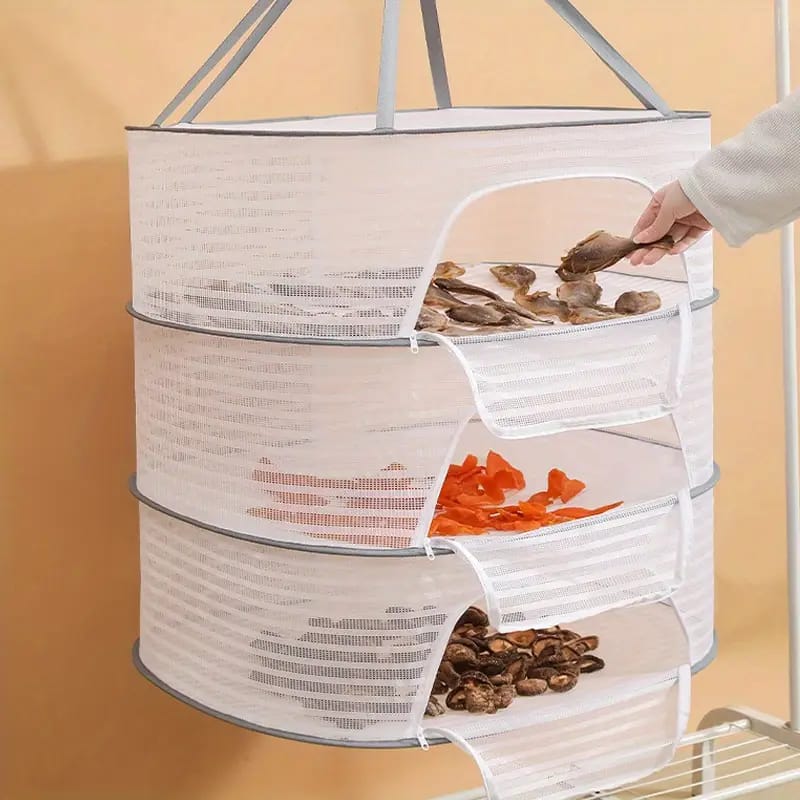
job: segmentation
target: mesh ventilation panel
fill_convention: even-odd
[[[411,333],[420,289],[427,283],[451,224],[465,206],[485,192],[525,181],[609,175],[641,181],[652,187],[661,186],[695,161],[709,146],[709,124],[707,119],[673,119],[631,124],[444,132],[386,136],[260,136],[169,131],[130,131],[129,149],[134,305],[139,312],[162,319],[215,329],[276,335],[330,338],[388,338]],[[686,254],[693,300],[711,294],[710,246],[704,242]],[[486,110],[474,109],[477,125]]]
[[[333,740],[369,741],[414,738],[427,698],[424,687],[433,680],[439,657],[458,616],[481,592],[468,566],[456,557],[379,559],[319,555],[273,548],[220,536],[172,519],[141,506],[141,658],[146,667],[169,686],[203,705],[264,727]]]
[[[499,436],[511,438],[524,437],[576,427],[623,424],[664,415],[676,407],[691,351],[692,314],[685,305],[680,313],[656,315],[636,320],[594,324],[569,331],[569,336],[557,331],[512,333],[499,336],[474,336],[456,339],[435,334],[424,334],[451,350],[463,367],[473,390],[479,412],[486,425]]]
[[[715,588],[714,559],[714,498],[712,490],[694,499],[694,530],[687,563],[686,580],[673,596],[672,600],[680,614],[687,631],[690,644],[691,663],[698,664],[709,655],[714,643]]]
[[[135,325],[138,456],[138,489],[149,499],[179,514],[213,525],[267,538],[310,542],[331,541],[359,547],[402,547],[422,543],[445,470],[465,424],[477,409],[460,364],[442,347],[421,347],[417,355],[405,347],[356,348],[312,346],[242,340],[171,330],[137,321]],[[683,431],[685,459],[701,474],[712,471],[710,403],[695,386],[705,387],[704,371],[692,369],[684,382],[686,394],[697,399]],[[487,438],[481,446],[514,457],[531,481],[543,479],[550,466],[563,465],[571,443],[554,452],[540,436],[535,448]],[[612,449],[592,448],[572,470],[580,477],[597,474],[607,502],[634,501],[609,486],[608,464],[620,459]],[[639,501],[661,498],[677,488],[669,475],[660,474],[650,456],[651,471],[639,479],[657,478],[649,494],[638,494]],[[536,415],[536,399],[547,395],[528,373],[517,389]],[[642,437],[663,441],[663,421],[651,421]],[[544,414],[549,420],[572,409],[549,404]],[[710,319],[706,308],[692,313],[693,319]],[[507,384],[502,396],[512,398],[512,386]],[[710,338],[710,324],[701,333]]]
[[[243,721],[278,731],[335,741],[388,742],[416,737],[422,715],[446,641],[465,605],[481,601],[481,585],[467,563],[458,557],[369,559],[291,551],[220,536],[141,506],[142,585],[141,598],[141,657],[145,666],[166,685],[195,702]],[[682,624],[671,604],[653,604],[606,613],[571,625],[581,633],[599,635],[606,670],[585,677],[571,693],[519,700],[508,715],[497,715],[503,730],[530,717],[585,715],[585,709],[667,678],[689,657]],[[449,710],[444,719],[449,730],[471,738],[474,715]]]
[[[442,731],[476,760],[484,779],[487,800],[570,800],[588,791],[610,788],[629,780],[639,779],[663,767],[673,756],[677,741],[685,729],[685,714],[680,704],[681,690],[677,677],[642,688],[630,687],[605,699],[607,705],[587,706],[573,714],[531,719],[511,731],[469,729],[465,731],[448,730]]]

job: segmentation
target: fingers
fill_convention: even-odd
[[[679,255],[687,250],[708,232],[708,230],[698,227],[692,227],[682,238],[670,252],[671,255]]]
[[[665,193],[665,188],[663,188],[655,193],[651,199],[648,205],[637,221],[631,233],[631,238],[635,240],[641,232],[651,227],[657,218]]]

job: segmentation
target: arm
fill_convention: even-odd
[[[776,228],[800,216],[800,92],[796,92],[757,117],[738,135],[725,141],[705,154],[688,172],[656,193],[634,228],[632,237],[639,242],[654,241],[669,232],[677,242],[671,253],[683,252],[713,226],[731,246],[739,246],[756,234]],[[632,254],[631,263],[654,264],[666,252],[642,249]]]
[[[729,244],[739,246],[756,234],[766,232],[789,222],[800,216],[800,92],[796,92],[760,115],[738,135],[724,142],[704,155],[679,181],[687,197]]]

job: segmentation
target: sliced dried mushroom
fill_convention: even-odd
[[[520,291],[514,294],[514,299],[516,303],[539,317],[553,317],[563,322],[567,322],[569,318],[569,307],[565,302],[552,298],[549,293],[545,291],[526,294]]]
[[[456,687],[460,681],[460,675],[453,666],[451,662],[445,660],[441,663],[438,671],[437,672],[436,680],[444,683],[445,687],[451,689]]]
[[[605,231],[601,230],[593,233],[579,242],[562,257],[560,271],[573,274],[584,274],[601,270],[608,268],[638,249],[656,247],[662,249],[670,250],[674,245],[674,240],[668,235],[654,242],[639,245],[628,238],[613,235]]]
[[[576,306],[571,308],[568,317],[568,321],[572,324],[577,325],[590,324],[610,320],[619,316],[615,311],[608,311],[597,307],[589,306]]]
[[[478,286],[473,285],[457,279],[434,278],[433,285],[452,294],[461,294],[486,297],[493,300],[501,300],[500,296],[488,289]]]
[[[456,623],[456,627],[467,624],[477,626],[489,626],[489,616],[482,610],[474,606],[470,606],[461,616]]]
[[[496,695],[496,688],[490,684],[471,684],[464,687],[465,697],[465,707],[468,712],[473,713],[480,713],[493,714],[497,712]]]
[[[661,306],[661,298],[656,292],[652,291],[636,292],[638,291],[629,291],[620,295],[615,304],[615,311],[622,314],[631,315],[643,314],[658,310]]]
[[[466,706],[465,688],[459,685],[449,692],[445,700],[446,707],[454,710],[465,710]]]
[[[535,658],[547,658],[552,657],[561,651],[562,645],[561,639],[550,635],[537,638],[532,645],[532,653]]]
[[[530,327],[529,322],[532,322],[543,325],[553,325],[553,320],[543,318],[536,315],[516,303],[503,300],[489,301],[486,306],[502,313],[514,317],[519,324]]]
[[[415,330],[441,331],[446,329],[450,323],[449,319],[443,314],[433,308],[429,307],[423,305],[419,313],[415,327]]]
[[[487,645],[490,652],[495,653],[505,653],[513,651],[516,651],[517,647],[510,641],[502,635],[496,635],[491,637],[487,641]]]
[[[445,659],[450,662],[457,671],[463,671],[469,669],[473,669],[477,664],[478,660],[477,655],[473,649],[463,644],[448,644],[445,651]]]
[[[531,269],[518,264],[510,264],[506,265],[497,265],[490,268],[490,271],[499,282],[505,286],[516,290],[522,290],[527,293],[530,287],[536,281],[536,273]]]
[[[509,675],[514,683],[526,677],[533,660],[530,656],[520,653],[517,657],[510,661],[504,670],[505,674]]]
[[[599,646],[599,637],[592,635],[583,637],[569,643],[572,648],[585,648],[584,652],[596,650]]]
[[[537,634],[535,630],[524,630],[505,634],[506,639],[519,647],[526,648],[530,648],[537,637]]]
[[[428,701],[424,714],[432,717],[439,716],[445,713],[446,709],[438,699],[437,697],[431,696]]]
[[[513,324],[515,320],[510,314],[499,311],[486,305],[469,304],[454,307],[447,310],[447,314],[453,321],[469,324],[485,326],[500,326]]]
[[[582,656],[579,662],[579,668],[581,673],[589,674],[601,670],[605,667],[605,661],[600,657],[589,654]]]
[[[459,644],[469,648],[477,654],[481,651],[481,646],[471,637],[463,636],[455,633],[450,637],[449,644]]]
[[[577,684],[578,679],[577,676],[565,673],[561,673],[550,678],[547,683],[548,687],[555,692],[562,693],[573,689]]]
[[[513,683],[511,676],[507,672],[502,672],[502,673],[490,676],[490,679],[493,685],[498,686],[509,685]]]
[[[526,678],[517,682],[515,685],[516,692],[521,696],[534,696],[542,694],[546,692],[548,688],[548,682],[544,680],[536,678]]]
[[[466,304],[465,302],[457,298],[447,291],[434,285],[429,285],[423,302],[425,306],[433,308],[449,309]]]
[[[497,709],[503,709],[510,706],[517,694],[515,687],[512,685],[504,685],[495,689],[495,704]]]
[[[497,675],[504,672],[505,668],[505,664],[503,660],[489,653],[481,653],[478,658],[478,669],[488,676]]]
[[[531,678],[541,679],[546,681],[560,672],[554,667],[543,667],[531,666],[528,671],[528,677]]]
[[[465,274],[466,270],[452,261],[442,261],[435,267],[434,278],[443,278],[448,279],[457,278]]]
[[[591,273],[577,280],[563,283],[557,288],[556,292],[558,299],[565,302],[571,307],[592,306],[596,304],[602,294],[602,290],[600,286],[597,282],[594,274]]]

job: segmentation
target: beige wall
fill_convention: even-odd
[[[195,800],[342,798],[353,800],[411,800],[475,784],[479,778],[468,759],[450,746],[426,753],[371,753],[305,746],[261,737],[207,718],[162,695],[137,676],[129,662],[129,648],[137,633],[137,513],[125,485],[134,465],[131,335],[123,307],[130,292],[124,123],[147,123],[245,8],[246,0],[0,0],[0,264],[2,268],[2,531],[2,708],[3,798],[191,798]],[[777,241],[773,234],[736,251],[718,247],[717,282],[723,297],[716,313],[717,369],[717,457],[725,473],[718,495],[720,636],[723,658],[695,682],[697,711],[730,699],[784,713],[782,422]],[[716,139],[731,134],[773,98],[771,0],[583,0],[578,4],[676,106],[712,110]],[[541,2],[526,0],[440,0],[455,99],[463,104],[627,103],[626,93]],[[368,109],[375,95],[380,0],[299,0],[210,112],[213,118]],[[421,105],[432,101],[416,4],[407,0],[403,21],[400,104]],[[793,0],[795,50],[800,64],[800,0]]]

